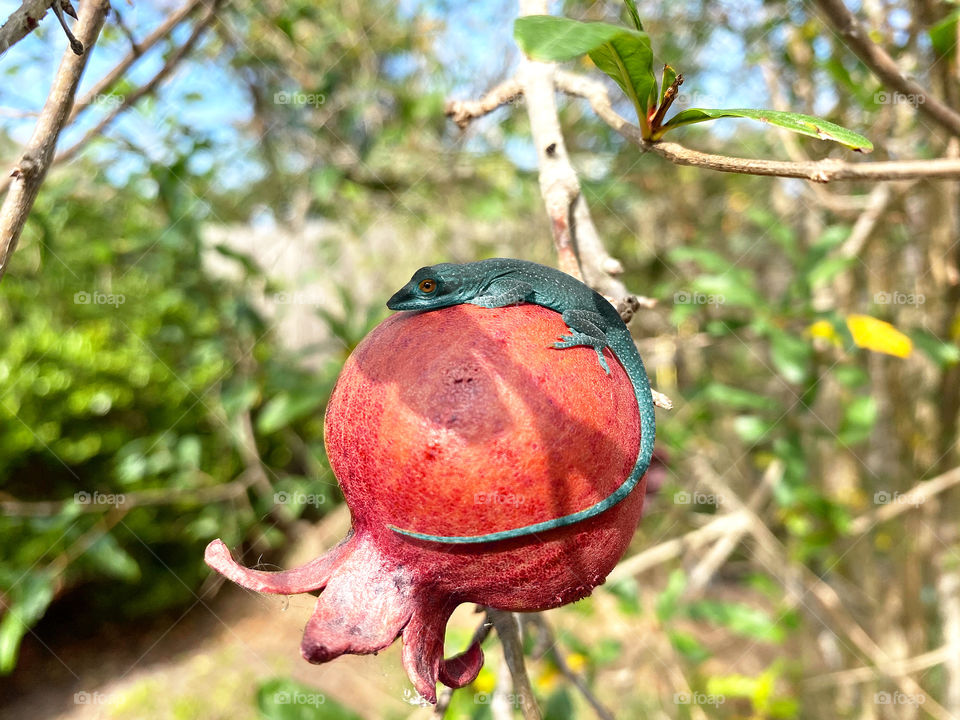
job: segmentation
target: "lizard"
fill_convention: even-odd
[[[655,433],[654,404],[648,377],[641,357],[626,326],[616,309],[602,295],[572,276],[551,267],[520,259],[494,258],[463,264],[445,263],[419,268],[407,283],[388,300],[387,307],[392,310],[430,311],[460,304],[471,304],[486,308],[498,308],[527,302],[559,312],[571,335],[563,335],[552,346],[558,349],[587,346],[595,349],[602,369],[609,375],[610,371],[603,353],[604,348],[609,347],[625,370],[633,387],[638,405],[641,429],[640,445],[635,463],[627,479],[612,493],[589,508],[553,519],[509,530],[470,536],[438,536],[403,529],[390,525],[390,529],[402,535],[426,541],[458,544],[494,542],[525,536],[573,524],[595,516],[612,507],[629,495],[649,467],[653,452]]]

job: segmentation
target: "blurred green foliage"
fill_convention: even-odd
[[[194,102],[171,91],[137,107],[157,143],[120,131],[94,144],[78,164],[51,172],[0,292],[0,598],[9,609],[0,620],[0,670],[12,668],[21,638],[57,600],[104,618],[130,617],[194,603],[204,577],[203,547],[214,536],[257,553],[278,546],[293,517],[316,518],[339,497],[322,452],[322,410],[341,361],[379,318],[383,299],[420,264],[501,254],[553,262],[523,102],[512,103],[460,133],[443,117],[444,100],[478,96],[511,70],[513,4],[487,11],[491,22],[503,13],[503,46],[479,53],[480,42],[454,47],[446,33],[468,10],[456,4],[322,3],[231,3],[189,67],[230,79],[246,95],[230,133],[192,127],[179,114]],[[943,552],[957,552],[955,499],[851,536],[851,520],[871,514],[886,499],[956,464],[960,318],[955,190],[947,182],[895,187],[871,233],[848,246],[875,187],[860,183],[823,187],[674,166],[628,145],[578,100],[560,102],[566,144],[602,238],[624,265],[626,287],[660,301],[632,323],[656,387],[672,395],[676,410],[659,416],[658,443],[669,452],[669,480],[647,510],[636,537],[636,552],[689,531],[730,508],[701,479],[706,464],[742,499],[749,498],[772,468],[783,468],[759,516],[784,549],[783,566],[838,587],[852,623],[914,657],[937,647],[944,633],[937,600]],[[778,570],[759,563],[747,540],[736,548],[704,593],[689,598],[686,568],[702,559],[697,552],[616,583],[557,614],[559,646],[589,684],[627,682],[626,713],[663,712],[678,676],[703,698],[727,697],[707,715],[725,717],[851,716],[866,697],[803,684],[825,668],[819,610],[788,603]],[[806,5],[780,1],[755,4],[750,14],[716,3],[640,3],[640,14],[657,50],[686,75],[690,104],[724,106],[732,88],[765,102],[764,66],[786,106],[862,131],[876,144],[875,159],[941,156],[945,143],[910,108],[877,101],[881,86]],[[203,226],[246,227],[264,213],[292,229],[320,219],[340,232],[303,259],[338,301],[314,310],[335,341],[303,357],[289,353],[254,297],[286,289],[234,245],[206,246]],[[876,37],[941,94],[954,94],[956,9],[947,3],[919,12],[908,30],[882,24]],[[785,146],[777,133],[734,123],[733,137],[691,126],[681,142],[710,152],[782,158]],[[537,696],[548,719],[590,711],[531,639]],[[909,358],[884,355],[858,345],[848,322],[857,313],[886,321],[913,341]],[[487,666],[473,685],[454,694],[449,717],[487,718],[495,675]],[[623,4],[568,1],[561,13],[582,20],[628,23]],[[288,717],[269,694],[314,691],[284,679],[260,686],[256,707],[266,717]],[[787,150],[813,158],[849,156],[827,143],[801,139]],[[836,670],[859,668],[866,661],[840,634]],[[235,281],[208,272],[204,258],[212,250],[235,266]],[[448,636],[450,654],[464,649],[470,630]],[[456,52],[481,54],[464,67],[448,61]],[[685,718],[691,709],[680,703],[666,714]],[[937,694],[942,674],[924,679]],[[264,467],[250,458],[251,438]]]

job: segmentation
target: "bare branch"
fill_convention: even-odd
[[[747,529],[749,525],[749,516],[744,512],[734,512],[719,517],[705,525],[682,536],[668,540],[622,560],[608,575],[606,582],[613,583],[624,578],[637,576],[650,569],[680,556],[686,552],[699,549],[718,539]]]
[[[0,281],[3,276],[51,162],[57,141],[69,115],[78,85],[90,53],[77,55],[70,51],[64,55],[43,110],[17,165],[13,170],[13,179],[0,212]],[[108,0],[90,0],[83,4],[77,26],[77,36],[86,48],[92,47],[103,25],[109,6]]]
[[[58,515],[71,506],[76,506],[76,511],[83,513],[97,513],[121,506],[127,510],[133,507],[184,504],[201,505],[228,500],[241,496],[248,488],[256,483],[258,479],[256,474],[249,468],[228,483],[196,488],[160,488],[114,494],[116,501],[115,505],[90,502],[86,503],[80,502],[75,497],[64,500],[40,501],[22,501],[0,492],[0,509],[6,517],[48,517]],[[202,477],[212,483],[217,481],[204,473],[198,473]]]
[[[492,112],[501,106],[515,101],[523,95],[523,89],[519,81],[514,77],[498,85],[479,100],[473,101],[449,101],[445,108],[445,114],[453,120],[461,129],[465,129],[471,121]]]
[[[558,646],[558,641],[550,624],[542,613],[534,613],[524,617],[527,623],[536,627],[543,635],[546,655],[550,658],[560,671],[580,692],[601,720],[615,720],[613,713],[605,707],[591,690],[585,680],[571,668]]]
[[[918,83],[905,77],[900,71],[892,57],[882,48],[871,40],[868,33],[841,0],[815,0],[816,4],[853,53],[876,74],[885,85],[894,90],[913,97],[913,105],[921,112],[955,135],[960,135],[960,115],[937,98],[931,95]]]
[[[168,36],[173,29],[197,8],[205,3],[201,0],[191,0],[172,13],[148,35],[140,42],[131,41],[132,50],[84,95],[77,101],[68,119],[68,123],[72,122],[101,95],[107,92],[126,72],[134,63],[162,39]]]
[[[93,104],[117,82],[134,63],[161,40],[169,35],[172,30],[198,7],[205,4],[203,0],[191,0],[169,16],[140,42],[135,44],[133,49],[83,96],[75,102],[66,123],[68,125]],[[113,121],[115,117],[145,94],[140,88],[135,99],[132,94],[121,99],[106,117],[78,143],[54,158],[51,164],[56,165],[74,156],[82,147],[86,143]],[[174,68],[169,61],[150,82],[154,86]],[[9,186],[10,178],[0,178],[0,193]]]
[[[493,623],[502,646],[506,663],[510,671],[513,683],[514,695],[519,701],[524,720],[541,720],[541,714],[534,697],[530,680],[526,669],[518,619],[515,613],[490,608],[487,615]]]
[[[796,162],[738,158],[695,151],[671,142],[649,142],[643,139],[640,128],[628,122],[612,108],[606,88],[594,80],[564,71],[556,71],[556,87],[569,94],[585,98],[599,117],[623,137],[644,150],[652,151],[676,164],[695,166],[722,172],[797,178],[823,183],[854,180],[901,180],[914,178],[947,179],[960,179],[960,160],[947,158],[929,160],[849,163],[833,159],[805,162]]]
[[[37,27],[40,21],[57,0],[24,0],[21,6],[11,14],[7,21],[0,28],[0,56],[4,53],[13,45],[25,37]]]
[[[960,657],[960,644],[946,644],[938,648],[914,657],[903,659],[893,660],[878,667],[864,666],[816,676],[805,680],[804,685],[813,688],[818,688],[867,682],[876,678],[878,673],[886,675],[902,675],[915,673],[943,663],[955,657]]]
[[[813,614],[809,601],[811,595],[827,619],[814,612],[814,617],[826,626],[844,634],[858,650],[881,672],[895,682],[903,693],[924,697],[924,711],[938,720],[956,720],[918,682],[904,672],[886,672],[893,662],[889,656],[851,615],[835,589],[819,577],[805,564],[792,561],[786,548],[761,519],[741,502],[718,473],[704,460],[695,457],[693,463],[696,474],[716,492],[723,495],[732,507],[747,514],[757,556],[767,570],[781,583],[788,594]],[[798,569],[805,581],[802,590],[793,579],[793,573]]]
[[[907,492],[896,496],[896,501],[887,503],[874,512],[861,515],[852,521],[849,531],[851,535],[858,535],[868,531],[878,523],[886,521],[910,510],[914,510],[936,495],[959,484],[960,484],[960,466],[931,479],[920,482]]]
[[[129,94],[106,115],[77,142],[57,155],[53,162],[57,164],[70,160],[90,141],[101,134],[106,127],[111,124],[116,117],[147,95],[153,92],[157,87],[177,66],[192,50],[204,32],[216,17],[217,8],[223,0],[216,0],[209,8],[205,15],[199,20],[188,38],[167,60],[163,67],[146,83]]]

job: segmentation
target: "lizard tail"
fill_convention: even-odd
[[[625,339],[618,335],[611,338],[610,346],[627,373],[634,389],[638,405],[641,429],[641,437],[637,460],[628,477],[613,493],[589,508],[558,518],[508,530],[474,536],[444,536],[425,534],[388,526],[392,530],[402,535],[416,539],[448,544],[471,544],[501,541],[548,531],[580,522],[593,517],[609,509],[627,497],[634,489],[649,467],[653,454],[655,435],[655,414],[650,384],[641,358],[628,332],[624,329]]]

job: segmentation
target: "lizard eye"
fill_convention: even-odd
[[[428,293],[433,293],[437,289],[437,285],[436,280],[429,278],[423,280],[419,283],[418,287],[421,292]]]

